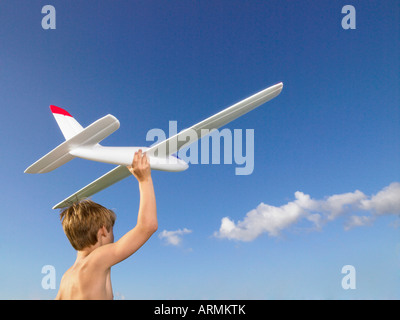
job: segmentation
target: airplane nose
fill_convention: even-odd
[[[183,171],[189,168],[189,164],[187,163],[183,160],[178,158],[180,166],[182,167],[182,171]]]

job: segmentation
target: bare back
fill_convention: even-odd
[[[90,255],[77,262],[70,268],[66,271],[61,280],[60,287],[56,300],[112,300],[113,297],[110,274],[111,269],[109,268],[104,271],[100,271],[91,264],[91,259]]]

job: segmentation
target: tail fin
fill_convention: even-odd
[[[70,139],[71,138],[77,134],[83,131],[83,127],[72,117],[72,115],[65,110],[56,106],[50,104],[50,108],[56,121],[60,128],[66,140]]]
[[[51,105],[51,110],[65,137],[66,141],[61,144],[26,169],[24,173],[43,173],[51,171],[71,160],[75,157],[69,152],[80,147],[90,147],[95,145],[119,128],[119,122],[113,115],[108,115],[96,121],[84,129],[80,125],[68,112],[60,108]]]

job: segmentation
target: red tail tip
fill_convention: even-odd
[[[65,110],[56,106],[52,105],[50,105],[50,110],[51,108],[52,113],[61,114],[63,115],[72,117],[72,115]]]

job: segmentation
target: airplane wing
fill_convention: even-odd
[[[168,156],[175,153],[187,145],[201,138],[212,130],[217,129],[245,114],[279,95],[283,87],[283,83],[279,83],[261,91],[247,98],[198,123],[189,128],[183,130],[177,134],[149,148],[146,152],[147,154],[152,155],[159,154],[157,155]],[[195,132],[197,139],[193,139],[194,135],[191,134],[190,142],[189,139],[188,132],[190,131]]]
[[[53,209],[62,208],[70,206],[74,203],[91,196],[92,195],[99,192],[108,187],[118,182],[131,175],[130,171],[124,166],[117,166],[112,170],[102,176],[83,188],[78,191],[64,200],[54,206]]]
[[[188,144],[186,140],[188,131],[193,130],[197,133],[197,140],[210,132],[202,129],[209,129],[207,130],[217,129],[243,115],[279,95],[283,87],[283,83],[278,83],[251,96],[194,125],[192,127],[183,130],[177,134],[147,149],[146,153],[150,155],[163,155],[167,156],[177,152]],[[85,198],[89,197],[94,194],[131,175],[128,169],[124,166],[118,166],[102,176],[88,185],[53,207],[53,209],[66,207]],[[190,143],[196,141],[192,139]]]

